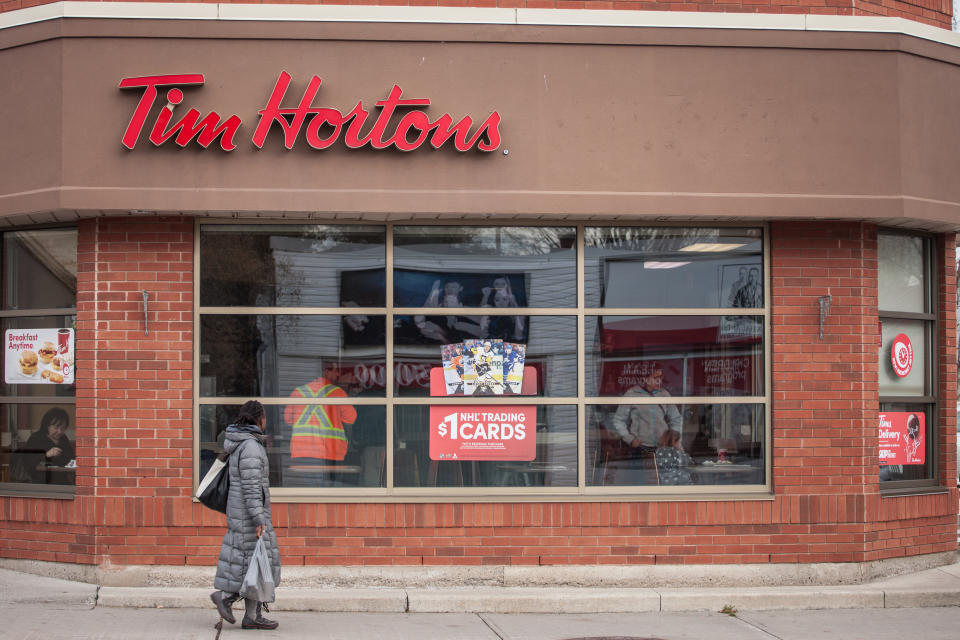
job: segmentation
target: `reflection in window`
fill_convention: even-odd
[[[575,226],[383,225],[201,226],[199,398],[204,471],[235,408],[202,404],[254,397],[304,403],[268,407],[273,487],[382,487],[404,489],[530,487],[616,486],[765,484],[764,402],[745,402],[765,396],[763,231],[759,228],[587,227],[579,239]],[[475,444],[470,454],[432,449],[434,428],[456,408]],[[496,452],[518,424],[531,425],[532,450],[504,449],[502,457],[478,457],[476,446]],[[583,429],[588,460],[578,461],[578,428]],[[262,306],[255,314],[209,307]],[[617,457],[634,448],[645,453],[632,463]],[[585,247],[585,270],[578,274],[578,244]],[[430,401],[438,396],[461,396],[456,405]],[[392,237],[391,264],[385,261],[385,238]],[[386,451],[387,421],[392,425],[392,451]],[[625,404],[596,405],[616,396]],[[582,308],[577,283],[586,282]],[[585,477],[578,478],[578,463],[584,464]]]
[[[922,313],[927,312],[926,243],[922,237],[897,234],[879,233],[878,238],[878,272],[879,276],[878,307],[883,310]]]
[[[928,328],[928,323],[920,320],[907,320],[886,318],[881,320],[881,342],[878,351],[879,391],[881,396],[922,396],[928,393],[927,339],[925,333]],[[892,352],[895,339],[902,334],[906,336],[911,343],[913,363],[908,374],[901,376],[894,371]]]
[[[7,310],[14,309],[36,309],[69,308],[76,306],[77,274],[77,229],[46,229],[3,233],[3,308]]]
[[[385,228],[375,226],[298,225],[206,225],[201,227],[200,250],[200,304],[206,306],[359,307],[382,307],[385,303]]]
[[[573,316],[537,316],[521,316],[528,331],[527,341],[515,341],[525,345],[524,371],[535,377],[536,396],[569,397],[577,395],[577,319]],[[449,342],[439,342],[431,335],[424,335],[410,316],[396,316],[394,326],[395,394],[405,396],[430,396],[430,370],[441,367],[442,345],[457,343],[465,339],[452,331],[449,324],[459,322],[460,316],[423,316],[424,322],[431,322],[449,330]],[[513,316],[486,316],[478,319],[483,324],[488,319],[513,319]],[[433,395],[446,395],[438,387]],[[512,341],[502,338],[506,343]]]
[[[74,406],[70,405],[26,404],[9,404],[2,407],[0,433],[0,474],[3,482],[37,485],[74,485],[76,468]]]
[[[396,487],[575,487],[577,483],[577,429],[576,406],[540,406],[536,408],[536,427],[523,433],[525,438],[534,437],[535,456],[533,460],[511,459],[509,453],[499,460],[430,459],[430,438],[438,435],[432,431],[429,406],[408,405],[394,407],[394,481]]]
[[[267,438],[266,446],[270,467],[270,486],[278,488],[385,487],[386,408],[382,405],[306,404],[304,405],[265,405],[267,420],[265,431]],[[204,475],[218,452],[222,451],[226,428],[233,423],[240,405],[200,405],[201,459],[200,478]]]
[[[585,290],[586,306],[612,308],[760,308],[764,307],[762,233],[760,229],[722,228],[627,227],[587,227],[585,231]]]
[[[576,282],[575,229],[567,227],[399,227],[394,228],[394,304],[399,307],[457,308],[462,307],[571,307],[576,305]],[[512,326],[502,330],[523,333],[523,328]]]
[[[75,351],[69,348],[69,332],[56,329],[76,329],[77,257],[77,229],[70,228],[14,231],[3,233],[2,250],[2,309],[8,312],[0,327],[6,341],[8,331],[15,330],[23,340],[31,341],[31,347],[21,341],[20,355],[4,373],[0,388],[0,480],[19,490],[30,491],[52,486],[72,492],[76,481],[76,435],[73,374]]]
[[[288,396],[305,385],[323,380],[335,385],[351,396],[368,395],[382,397],[385,393],[385,349],[384,316],[294,315],[203,315],[201,319],[200,396],[245,396],[278,397]]]
[[[763,316],[588,316],[586,320],[585,357],[587,396],[622,396],[643,385],[645,376],[653,369],[661,371],[663,392],[676,396],[763,396]]]
[[[733,485],[764,484],[764,406],[759,404],[643,404],[634,405],[597,405],[587,407],[587,485],[602,486]]]
[[[930,238],[924,236],[881,230],[878,234],[878,311],[881,327],[881,341],[878,351],[878,374],[880,401],[879,438],[879,480],[890,488],[900,481],[929,481],[935,479],[937,428],[937,415],[933,375],[932,340],[936,333],[935,298],[932,291],[933,251]],[[910,318],[897,317],[905,312],[916,315]]]

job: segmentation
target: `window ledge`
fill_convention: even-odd
[[[39,498],[73,500],[76,496],[75,488],[48,491],[33,489],[19,489],[12,487],[7,487],[0,485],[0,497]]]
[[[887,498],[926,495],[944,494],[949,493],[950,487],[934,486],[928,487],[914,487],[891,489],[886,490],[882,489],[880,491],[881,498]]]

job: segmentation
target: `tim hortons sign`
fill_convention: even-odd
[[[340,141],[351,150],[368,147],[379,150],[394,148],[403,151],[413,151],[428,143],[437,150],[450,142],[460,153],[472,150],[495,151],[501,142],[499,129],[500,114],[494,110],[471,134],[473,119],[466,115],[455,123],[453,117],[445,112],[434,121],[422,110],[416,108],[432,104],[428,98],[404,98],[400,86],[394,85],[386,98],[375,103],[373,110],[366,109],[361,100],[346,114],[336,108],[312,106],[322,84],[321,77],[313,76],[296,106],[282,107],[291,79],[291,74],[282,71],[264,108],[260,112],[251,143],[262,149],[271,131],[282,131],[285,148],[291,149],[302,136],[313,149],[327,149]],[[123,147],[133,150],[145,129],[150,142],[158,147],[170,141],[184,148],[194,142],[206,149],[218,139],[221,150],[232,151],[237,147],[237,137],[243,123],[238,114],[223,118],[216,110],[204,115],[194,107],[183,112],[184,93],[181,88],[205,84],[203,74],[181,74],[123,78],[119,89],[140,89],[142,94],[122,138]],[[147,122],[162,87],[167,88],[166,102],[152,122]]]

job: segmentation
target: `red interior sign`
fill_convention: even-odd
[[[925,463],[925,414],[921,412],[880,412],[879,417],[879,465],[908,465]]]
[[[449,405],[430,406],[430,427],[429,454],[431,460],[474,460],[533,461],[536,456],[536,407],[512,405],[499,406],[489,405],[457,406]]]

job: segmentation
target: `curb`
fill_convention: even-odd
[[[277,602],[270,608],[281,611],[404,613],[610,613],[716,611],[729,607],[739,610],[785,610],[926,607],[960,606],[960,588],[928,589],[829,587],[808,587],[669,589],[632,588],[551,588],[489,587],[438,589],[277,588]],[[133,608],[211,608],[208,588],[100,587],[97,606]]]

